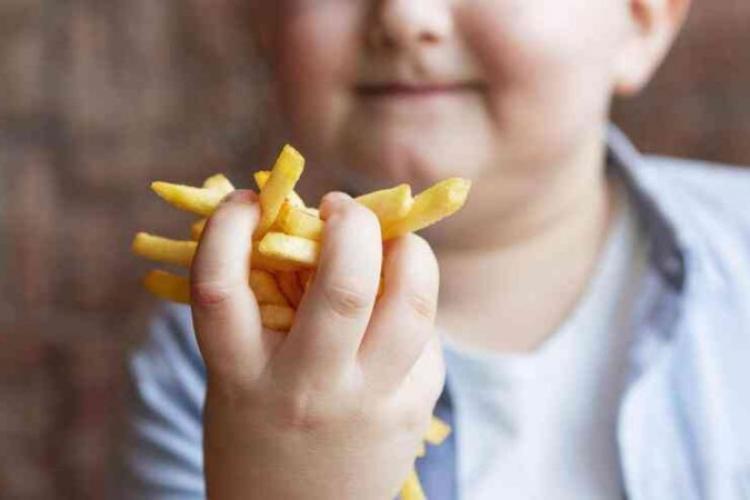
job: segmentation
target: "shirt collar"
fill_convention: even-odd
[[[642,176],[643,157],[621,131],[615,125],[610,125],[607,135],[607,163],[611,173],[621,178],[647,235],[650,245],[650,252],[649,256],[651,263],[668,286],[676,292],[681,292],[685,286],[686,276],[685,256],[677,229],[665,208],[661,206],[658,200],[651,195]]]

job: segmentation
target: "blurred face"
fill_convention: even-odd
[[[511,0],[276,0],[263,21],[270,28],[268,38],[275,75],[275,89],[294,143],[319,167],[330,168],[344,178],[366,184],[369,180],[380,186],[409,181],[419,188],[444,177],[458,175],[475,179],[475,189],[496,200],[498,206],[520,200],[521,194],[538,189],[595,144],[600,142],[614,83],[614,62],[630,26],[630,3],[624,0],[559,0],[555,1]]]

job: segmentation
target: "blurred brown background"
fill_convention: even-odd
[[[245,18],[231,0],[1,0],[0,9],[0,274],[0,499],[103,499],[107,468],[117,431],[118,397],[122,390],[124,354],[143,332],[145,312],[152,303],[138,287],[138,278],[147,266],[129,255],[129,242],[136,229],[146,229],[177,236],[184,233],[188,218],[166,209],[147,190],[149,179],[160,178],[198,183],[211,172],[226,171],[235,182],[246,184],[253,164],[279,145],[263,136],[258,76],[243,24]],[[616,105],[615,117],[640,147],[648,151],[750,165],[750,2],[744,0],[697,1],[687,29],[670,59],[648,91],[638,99]]]

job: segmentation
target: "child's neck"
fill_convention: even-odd
[[[596,264],[612,218],[614,190],[605,178],[599,157],[597,166],[585,168],[578,172],[584,176],[571,177],[542,197],[538,196],[524,204],[521,211],[514,211],[512,220],[499,219],[496,228],[482,228],[484,239],[498,242],[493,246],[483,245],[482,249],[454,249],[436,246],[441,272],[441,293],[438,326],[452,338],[471,346],[502,352],[527,352],[535,349],[553,334],[572,310],[585,290]]]

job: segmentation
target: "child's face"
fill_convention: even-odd
[[[576,156],[587,142],[600,140],[599,133],[606,118],[610,98],[619,81],[618,63],[634,28],[629,0],[277,0],[262,22],[273,27],[268,34],[277,95],[295,143],[312,159],[372,178],[382,185],[404,180],[419,186],[452,175],[505,182],[515,178],[527,181],[550,166]]]

